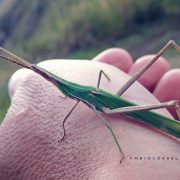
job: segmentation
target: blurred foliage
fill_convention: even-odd
[[[1,84],[0,89],[0,122],[1,122],[5,115],[9,106],[10,102],[7,89],[7,82],[5,82]]]
[[[171,17],[173,15],[174,16],[176,20],[180,17],[180,1],[178,0],[173,0],[175,1],[169,0],[163,0],[162,3],[164,10],[165,8],[166,13],[170,15]]]
[[[65,56],[70,53],[83,49],[103,47],[107,44],[110,44],[118,39],[124,38],[135,33],[141,33],[141,29],[145,26],[147,26],[155,22],[166,22],[170,26],[177,23],[180,12],[180,1],[178,0],[171,1],[167,0],[158,1],[154,0],[94,0],[89,1],[77,0],[60,0],[62,1],[55,0],[51,1],[47,0],[43,1],[37,0],[28,1],[22,0],[14,0],[15,2],[10,10],[11,13],[6,13],[0,24],[8,34],[7,36],[11,36],[6,43],[9,47],[17,49],[21,53],[25,52],[30,57],[48,57],[46,56],[52,57]]]
[[[123,38],[136,31],[138,31],[140,25],[152,22],[153,21],[161,19],[164,14],[164,10],[159,1],[155,1],[149,0],[145,1],[133,0],[100,0],[82,1],[62,1],[61,2],[55,1],[51,3],[49,9],[45,14],[44,18],[41,22],[37,31],[32,37],[32,39],[26,45],[27,49],[28,49],[34,53],[39,52],[47,52],[47,50],[54,50],[55,48],[65,52],[74,51],[78,49],[84,49],[90,47],[98,47],[116,40],[116,39]]]

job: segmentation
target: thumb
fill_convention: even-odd
[[[8,91],[10,98],[12,98],[17,88],[23,81],[31,72],[32,71],[24,68],[21,69],[17,70],[11,77],[8,84]]]

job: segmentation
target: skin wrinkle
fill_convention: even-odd
[[[131,161],[126,160],[119,166],[119,152],[110,134],[106,128],[99,120],[92,110],[80,103],[75,111],[69,118],[66,124],[67,134],[64,141],[60,143],[57,142],[62,134],[61,122],[68,110],[74,104],[74,100],[69,99],[65,99],[59,96],[58,90],[48,82],[42,80],[39,76],[31,74],[24,81],[17,89],[12,100],[12,106],[7,115],[3,123],[3,127],[0,131],[0,145],[7,142],[2,149],[0,147],[0,166],[2,166],[1,158],[6,159],[6,164],[7,168],[14,164],[12,173],[7,170],[5,175],[0,168],[0,179],[6,178],[11,176],[15,179],[27,179],[28,176],[31,179],[42,179],[47,176],[51,178],[54,173],[57,179],[101,179],[101,177],[114,180],[115,174],[117,179],[141,179],[137,172],[143,172],[151,167],[152,170],[145,173],[144,177],[149,177],[153,175],[155,170],[160,171],[162,164],[153,163],[147,163]],[[127,155],[140,149],[141,151],[137,151],[137,155],[141,155],[142,152],[147,155],[152,152],[151,145],[155,146],[159,145],[159,151],[166,154],[166,150],[171,151],[176,150],[177,154],[179,149],[178,144],[157,132],[151,129],[145,128],[134,121],[123,118],[106,116],[108,119],[117,135],[120,142],[123,146],[123,150]],[[168,176],[173,178],[177,177],[179,171],[177,162],[172,162],[169,166],[165,163],[166,169],[165,174],[161,173],[162,177]],[[108,84],[104,87],[108,89],[112,88],[115,93],[117,89],[118,79],[124,74],[110,66],[109,72],[114,71],[110,76],[117,81],[111,83],[110,87]],[[13,151],[8,158],[8,150],[11,145],[16,145],[19,149],[14,149],[18,155],[13,158]],[[84,76],[80,72],[75,71],[71,76],[77,81]],[[90,74],[85,77],[95,83],[97,82],[97,78],[92,76],[93,70],[91,69]],[[142,86],[138,87],[139,97],[141,97],[141,92],[147,93],[146,97],[149,97],[147,92],[143,90]],[[90,64],[81,62],[83,65],[83,70],[91,68]],[[6,135],[8,132],[8,141],[1,141]],[[9,126],[13,120],[15,125]],[[16,111],[14,116],[9,114]],[[161,145],[167,144],[165,149]],[[152,179],[158,179],[160,175]],[[158,143],[153,140],[159,139]],[[174,172],[168,170],[173,168]],[[102,177],[99,172],[103,172]],[[92,65],[93,69],[96,65]],[[105,68],[109,67],[101,65]],[[80,73],[78,76],[74,74]],[[134,91],[132,89],[129,93]],[[19,175],[17,178],[17,171]],[[98,68],[94,70],[96,72]],[[23,133],[17,133],[23,131]]]
[[[38,118],[40,118],[42,117],[38,115],[38,111],[41,112],[41,104],[43,96],[42,98],[41,96],[41,89],[43,89],[42,86],[41,88],[39,83],[39,88],[40,90],[37,90],[37,84],[36,82],[38,80],[35,78],[33,79],[36,79],[36,81],[33,82],[34,84],[33,86],[32,83],[31,81],[31,86],[32,86],[36,87],[36,88],[31,88],[34,89],[36,92],[36,89],[40,97],[39,98],[39,99],[34,98],[33,96],[29,95],[26,94],[26,95],[28,98],[28,102],[29,102],[33,101],[30,99],[32,98],[36,101],[32,103],[31,106],[34,107],[36,113],[35,113]],[[13,105],[12,110],[13,108],[17,108],[17,104],[14,102],[13,101],[14,107]],[[24,113],[27,114],[28,112],[32,115],[30,116],[33,116],[33,112],[29,112],[27,109],[27,112]],[[26,84],[26,83],[29,84],[29,79],[28,77],[27,82],[23,82]],[[33,94],[35,93],[31,90],[30,93],[28,90],[28,93]],[[24,94],[22,91],[22,89],[20,89],[19,93]],[[23,102],[26,102],[24,101],[23,101],[19,103],[21,104],[20,105],[22,105]],[[33,128],[32,127],[29,129],[32,129],[32,131],[34,131]],[[28,89],[30,89],[26,86],[22,86],[25,87]],[[46,92],[43,91],[43,93],[47,94],[46,93]],[[68,152],[67,154],[72,154]],[[66,160],[67,162],[67,157],[65,158]],[[41,160],[38,157],[39,161]],[[46,87],[46,83],[44,86]],[[16,92],[18,95],[18,91]],[[45,112],[45,116],[47,115]],[[27,116],[26,114],[26,118],[28,118]],[[28,148],[31,149],[32,151],[32,148]],[[39,100],[40,102],[40,103],[38,102]],[[46,117],[49,118],[49,117],[50,116]],[[30,134],[26,135],[29,136],[29,135]],[[33,159],[32,156],[31,159]],[[16,98],[16,93],[15,95]],[[85,152],[87,151],[86,149]],[[68,137],[70,137],[69,135]],[[69,149],[71,149],[70,147]],[[22,153],[24,153],[23,151]],[[68,168],[70,168],[69,166]],[[22,125],[21,126],[22,128]],[[33,152],[34,154],[34,151]],[[30,165],[31,167],[31,164]]]

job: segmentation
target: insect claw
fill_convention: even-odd
[[[178,46],[176,42],[173,40],[171,40],[170,43],[179,53],[180,51],[180,46]]]
[[[66,136],[64,132],[62,136],[58,141],[58,143],[59,143],[64,140],[65,136]]]
[[[66,135],[65,126],[64,122],[62,125],[63,125],[63,133],[62,137],[58,140],[58,142],[63,141]]]
[[[122,163],[125,158],[123,151],[122,153],[121,151],[122,155],[122,156],[120,160],[120,165]]]

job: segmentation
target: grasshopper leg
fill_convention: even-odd
[[[114,139],[117,146],[122,156],[121,157],[120,162],[121,164],[124,159],[126,157],[124,156],[124,152],[123,152],[121,147],[113,130],[111,126],[108,122],[100,113],[101,112],[99,112],[93,107],[92,106],[93,111],[97,114],[108,129],[113,137],[113,139]]]
[[[67,114],[64,118],[62,122],[63,132],[63,134],[60,140],[63,140],[65,138],[66,132],[65,128],[65,124],[68,118],[72,113],[79,103],[80,102],[79,99],[76,103]]]
[[[168,101],[170,102],[160,103],[158,104],[144,105],[124,107],[115,109],[110,109],[104,108],[103,111],[105,114],[112,115],[123,114],[135,112],[141,111],[150,110],[156,109],[169,107],[174,106],[176,109],[179,116],[180,110],[180,109],[177,101]],[[96,112],[101,118],[105,124],[109,129],[111,131],[111,135],[112,134],[115,141],[118,147],[120,152],[122,153],[122,157],[120,162],[122,162],[122,161],[124,158],[125,157],[123,152],[117,140],[117,139],[112,130],[109,126],[107,122],[99,113],[100,112]]]
[[[108,80],[110,81],[110,79],[108,75],[102,70],[100,70],[99,73],[97,85],[98,90],[99,88],[102,76],[103,74],[107,79]]]
[[[123,85],[117,93],[117,94],[115,95],[120,96],[135,82],[149,67],[157,60],[158,60],[158,59],[168,48],[173,47],[179,52],[180,52],[180,47],[172,40],[170,40],[152,59],[149,63],[145,65],[138,71]]]
[[[176,101],[175,107],[177,115],[178,115],[178,120],[180,120],[180,108],[179,103],[180,102]]]
[[[120,160],[120,164],[122,162],[124,158],[124,154],[120,145],[114,132],[111,126],[103,116],[93,107],[92,108],[94,111],[100,118],[105,125],[109,130],[115,141],[115,143],[116,143],[119,150],[122,156]],[[101,79],[102,77],[103,74],[107,79],[108,80],[110,81],[110,79],[108,75],[102,70],[100,70],[99,73],[98,82],[97,84],[97,88],[99,88]]]
[[[60,140],[63,140],[64,139],[66,134],[65,125],[66,122],[69,117],[77,106],[79,104],[80,100],[79,99],[76,103],[67,114],[64,118],[62,122],[63,132],[63,134]],[[110,79],[106,73],[102,70],[100,70],[99,73],[97,85],[97,88],[99,88],[102,76],[103,74],[110,82]]]
[[[103,111],[106,114],[112,115],[119,114],[134,112],[149,110],[164,108],[169,107],[175,107],[178,115],[180,118],[180,108],[178,104],[178,101],[168,101],[170,102],[160,103],[158,104],[144,105],[124,107],[115,109],[108,109],[104,108]],[[101,114],[94,109],[94,110],[96,113],[101,119],[108,128],[110,131],[118,147],[118,148],[122,155],[122,157],[120,161],[120,164],[123,160],[125,156],[121,148],[113,131],[111,127],[108,123],[101,115]]]

